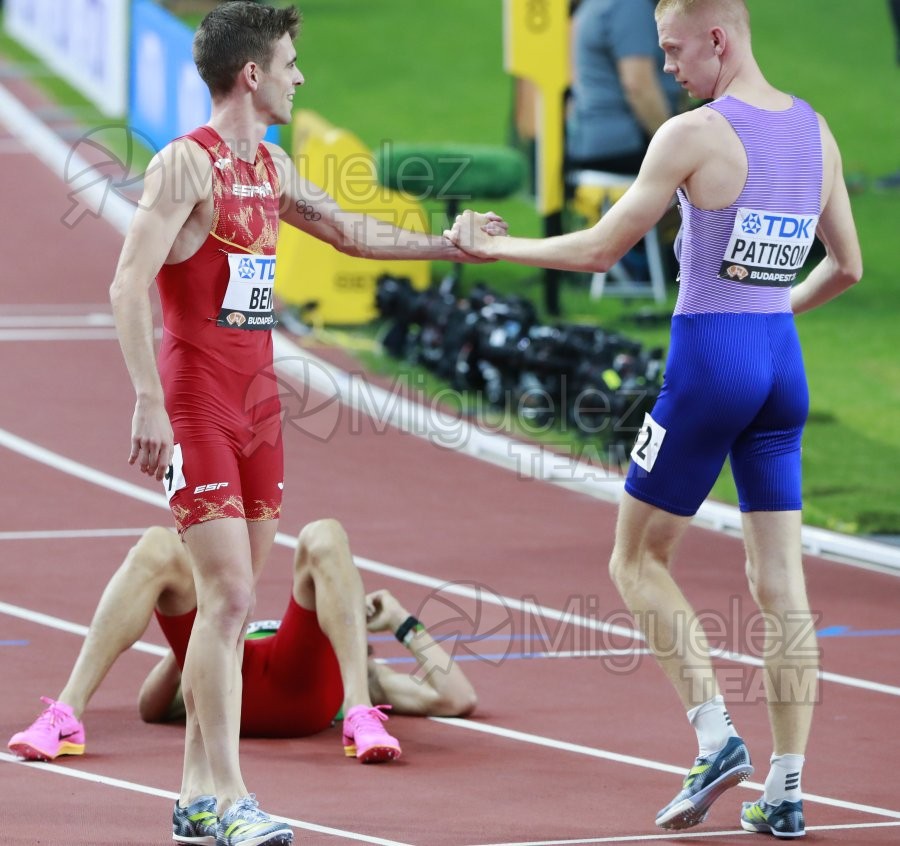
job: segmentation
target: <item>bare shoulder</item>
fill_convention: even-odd
[[[820,113],[816,113],[818,121],[823,148],[827,157],[830,154],[835,155],[838,151],[837,143],[824,116]]]
[[[664,123],[652,137],[645,164],[650,160],[654,167],[680,170],[683,177],[697,168],[721,143],[721,131],[720,120],[727,129],[728,123],[717,113],[709,109],[699,108],[692,111],[674,116]]]
[[[152,158],[145,173],[145,191],[153,191],[161,199],[165,199],[171,202],[189,202],[194,205],[209,196],[212,190],[211,177],[212,164],[206,152],[198,145],[187,139],[177,139],[164,147]]]
[[[693,133],[707,131],[722,125],[729,125],[724,117],[714,109],[701,106],[674,116],[666,122],[665,126],[671,126],[673,131],[684,133]]]
[[[161,149],[152,159],[148,171],[153,168],[153,164],[164,164],[176,170],[190,167],[199,170],[211,170],[211,164],[208,154],[197,144],[184,137],[171,142]]]
[[[822,208],[826,209],[835,193],[835,186],[839,187],[838,196],[845,194],[841,154],[836,140],[828,125],[826,120],[821,114],[817,113],[822,148],[823,172],[821,200]]]
[[[727,132],[730,127],[726,119],[714,110],[700,107],[671,118],[663,124],[654,136],[654,141],[659,137],[660,144],[673,151],[677,150],[696,149],[715,144],[715,140],[720,133]]]

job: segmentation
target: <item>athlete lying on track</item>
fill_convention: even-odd
[[[354,564],[345,532],[336,520],[321,520],[305,526],[300,532],[294,560],[292,593],[283,620],[254,623],[247,628],[242,669],[243,691],[241,735],[257,737],[302,737],[328,728],[342,708],[344,753],[366,763],[389,761],[402,753],[399,742],[384,730],[385,705],[402,715],[457,716],[471,713],[476,704],[475,691],[457,664],[414,617],[385,589],[365,595],[360,575]],[[180,672],[195,614],[197,601],[188,550],[175,533],[161,527],[150,527],[137,542],[106,586],[71,674],[56,700],[42,697],[47,707],[30,727],[14,735],[7,744],[14,753],[29,760],[52,760],[59,756],[84,754],[85,732],[82,717],[92,696],[120,654],[142,637],[154,613],[171,648],[149,673],[139,692],[138,707],[142,720],[152,723],[184,719]],[[413,652],[418,667],[414,675],[399,673],[374,660],[364,643],[337,656],[330,634],[346,624],[347,615],[364,617],[369,632],[392,631]]]

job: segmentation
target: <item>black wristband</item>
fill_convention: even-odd
[[[424,628],[420,621],[415,617],[411,615],[395,630],[395,636],[398,641],[405,646],[408,646],[409,641],[415,632]]]

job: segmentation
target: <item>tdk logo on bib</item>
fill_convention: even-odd
[[[726,280],[749,284],[780,287],[789,287],[795,280],[812,246],[818,219],[817,215],[801,215],[740,208],[737,212],[733,228],[718,276]]]
[[[221,327],[252,330],[271,329],[277,324],[273,312],[276,257],[272,255],[258,255],[228,254],[229,274],[228,284],[216,324]]]
[[[768,238],[773,235],[782,238],[806,237],[809,233],[810,225],[816,221],[818,217],[798,217],[774,215],[765,215],[761,218],[759,214],[752,212],[741,224],[742,231],[747,234],[756,235],[765,229],[765,234]]]
[[[748,234],[755,235],[761,230],[762,226],[760,218],[758,214],[752,213],[744,220],[741,227],[744,232]]]
[[[275,277],[275,257],[241,257],[238,262],[236,270],[238,278],[242,280],[273,281]]]

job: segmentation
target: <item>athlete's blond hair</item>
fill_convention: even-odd
[[[713,23],[717,20],[734,25],[748,34],[750,30],[750,14],[745,0],[659,0],[656,7],[655,14],[657,22],[665,14],[669,12],[687,16],[703,16],[708,22]]]

